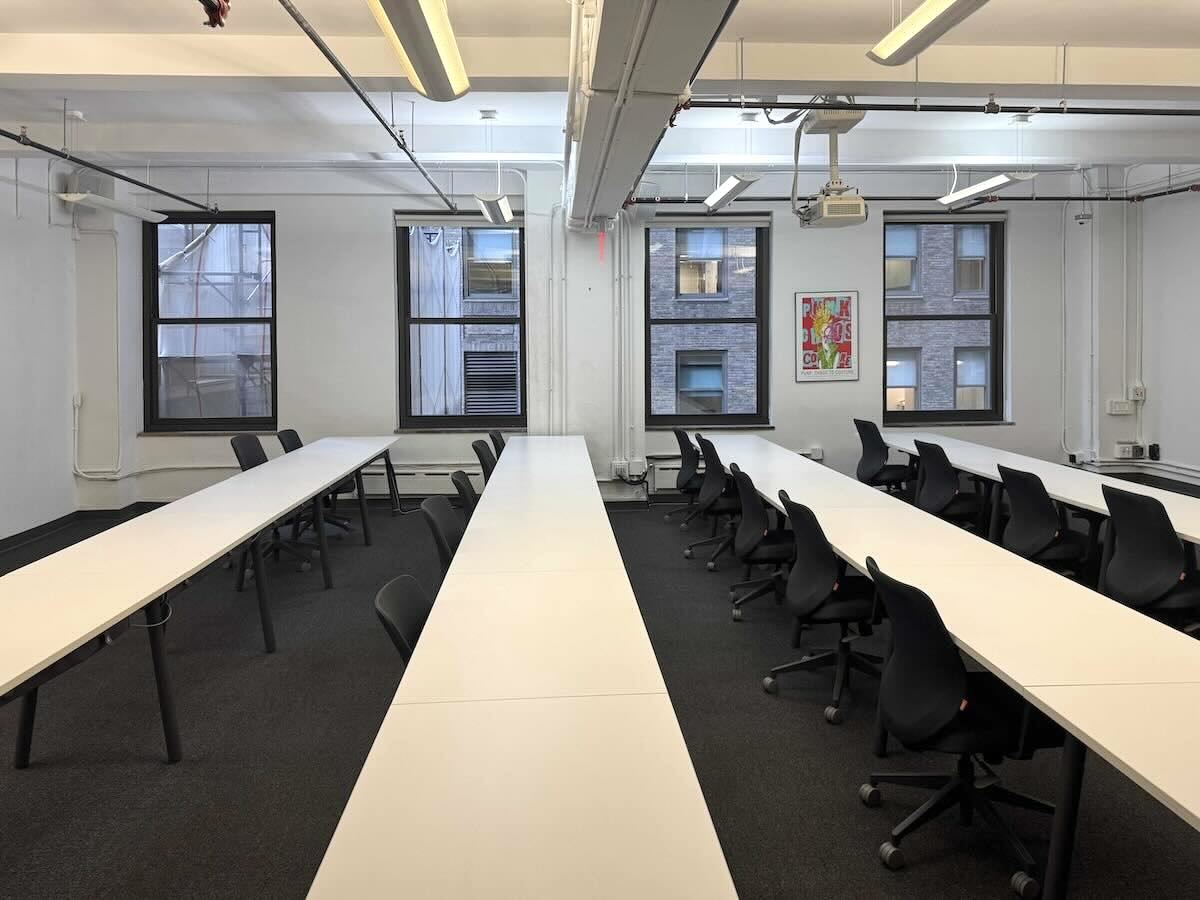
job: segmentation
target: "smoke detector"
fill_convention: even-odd
[[[498,119],[498,111],[495,109],[481,109],[479,112],[481,121],[492,121]]]
[[[756,124],[758,120],[758,112],[751,110],[745,110],[740,113],[739,117],[742,122],[748,124]]]

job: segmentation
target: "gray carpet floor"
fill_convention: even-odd
[[[402,673],[399,661],[374,617],[371,601],[381,583],[408,572],[432,590],[437,581],[434,549],[419,515],[393,518],[379,506],[372,510],[376,546],[364,549],[357,535],[333,542],[336,589],[322,591],[318,572],[300,573],[287,561],[271,566],[279,653],[263,654],[254,593],[234,593],[231,573],[214,565],[177,598],[166,638],[186,757],[176,766],[166,766],[145,634],[135,631],[42,690],[31,769],[17,773],[0,757],[0,897],[303,897]],[[687,538],[653,511],[613,511],[611,520],[737,888],[742,897],[1008,897],[1009,864],[984,828],[960,829],[951,816],[907,841],[908,871],[888,873],[874,855],[891,825],[923,800],[922,792],[888,788],[882,808],[869,810],[858,802],[855,789],[872,768],[941,768],[946,762],[897,751],[882,764],[869,753],[876,685],[855,676],[845,725],[829,726],[820,715],[832,683],[829,673],[791,675],[773,698],[758,685],[769,666],[795,658],[786,614],[767,599],[748,606],[742,624],[731,622],[725,586],[740,575],[730,566],[711,574],[679,554]],[[1200,836],[1123,777],[1093,757],[1086,777],[1072,894],[1079,897],[1195,896],[1200,879]],[[112,524],[91,519],[0,556],[1,573]],[[1005,764],[1001,774],[1017,789],[1052,797],[1058,754],[1050,753],[1034,762]],[[1037,852],[1043,849],[1047,823],[1032,815],[1013,818]],[[7,753],[16,730],[16,706],[0,707],[0,747]],[[884,633],[863,644],[881,650]]]

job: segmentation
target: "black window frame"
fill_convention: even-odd
[[[528,414],[526,323],[526,249],[524,224],[504,226],[491,225],[482,218],[463,216],[463,221],[438,227],[480,228],[493,230],[511,228],[518,232],[518,266],[519,290],[515,297],[467,296],[464,247],[464,300],[518,301],[518,316],[413,317],[411,309],[410,232],[417,224],[399,224],[395,226],[397,281],[397,302],[399,309],[400,332],[399,337],[400,383],[399,430],[459,430],[522,429],[527,427]],[[519,402],[520,414],[515,416],[443,415],[436,416],[414,415],[412,411],[412,373],[409,361],[411,325],[475,325],[517,325],[519,337]]]
[[[883,425],[975,424],[996,424],[1004,421],[1004,320],[1006,303],[1005,284],[1006,220],[993,218],[971,221],[969,213],[956,213],[949,216],[905,215],[891,221],[885,216],[884,229],[890,224],[942,225],[982,224],[988,226],[988,268],[990,313],[888,314],[888,299],[906,299],[883,294],[882,359],[887,360],[888,344],[888,326],[893,321],[912,323],[924,321],[960,321],[981,320],[990,322],[990,372],[992,388],[991,404],[987,410],[960,410],[956,409],[889,411],[887,407],[887,375],[881,379],[881,416]],[[881,259],[881,283],[886,285],[886,231]],[[957,233],[953,265],[957,266]],[[985,299],[978,296],[970,299]]]
[[[692,214],[683,214],[662,225],[647,225],[644,229],[644,379],[645,424],[648,428],[686,426],[705,427],[746,427],[769,426],[769,332],[769,278],[772,232],[769,223],[753,224],[756,239],[755,316],[659,318],[652,317],[650,274],[650,253],[651,231],[653,227],[717,227],[725,229],[736,225],[722,223],[720,215],[694,214],[698,221],[696,225],[677,221],[688,219]],[[753,324],[757,326],[756,357],[756,384],[757,400],[755,413],[725,413],[709,415],[652,414],[651,341],[653,325]],[[738,224],[744,224],[745,214],[740,214]],[[695,298],[675,296],[688,301]]]
[[[719,301],[727,299],[725,292],[726,280],[726,238],[724,226],[701,225],[693,226],[675,226],[675,298],[679,300],[704,302],[711,301]],[[717,265],[717,281],[716,290],[711,293],[683,293],[680,289],[680,265],[682,261],[680,254],[679,232],[686,231],[715,230],[721,230],[721,251],[718,257],[695,257],[698,261],[708,262],[715,261]],[[694,259],[689,256],[688,261]]]
[[[277,325],[278,299],[278,272],[276,248],[276,216],[275,211],[254,211],[188,212],[169,212],[162,223],[144,222],[142,235],[143,263],[143,432],[164,434],[195,432],[229,433],[234,432],[275,432],[278,427],[278,395],[279,363]],[[173,324],[181,325],[264,324],[269,327],[271,362],[271,415],[267,417],[230,417],[180,418],[165,417],[158,414],[158,326]],[[266,224],[270,226],[271,278],[271,315],[267,317],[163,317],[159,315],[159,288],[158,227],[164,224]]]

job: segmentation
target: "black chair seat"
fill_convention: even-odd
[[[1079,532],[1067,529],[1063,529],[1054,539],[1052,543],[1032,557],[1037,562],[1058,563],[1075,562],[1081,560],[1088,554],[1089,544],[1087,536]]]
[[[954,754],[972,754],[1003,755],[1016,750],[1020,735],[1018,726],[1022,713],[1022,704],[1019,697],[990,672],[967,672],[967,709],[959,713],[952,722],[927,740],[911,748]]]
[[[704,478],[703,474],[697,473],[690,478],[681,489],[681,493],[688,494],[694,494],[698,493],[703,482]]]
[[[780,563],[789,561],[794,553],[794,538],[791,532],[782,530],[771,530],[766,533],[758,544],[744,561],[753,564]]]
[[[900,464],[890,464],[884,466],[881,470],[872,477],[870,483],[873,485],[895,485],[906,481],[909,477],[909,470],[908,466]]]
[[[1200,584],[1191,579],[1179,583],[1176,587],[1171,589],[1163,598],[1154,604],[1154,610],[1169,610],[1173,611],[1200,608]]]
[[[709,513],[715,515],[735,515],[741,512],[741,505],[737,496],[733,495],[723,495],[716,500],[709,508]]]
[[[959,493],[937,514],[941,517],[948,519],[969,519],[979,515],[981,508],[981,499],[973,493]]]

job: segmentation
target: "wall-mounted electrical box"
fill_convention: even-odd
[[[1110,399],[1107,402],[1107,411],[1109,415],[1118,416],[1132,415],[1134,412],[1134,404],[1132,400]]]
[[[1117,441],[1113,450],[1115,459],[1143,459],[1145,456],[1145,447],[1137,442],[1129,441]]]
[[[1130,385],[1129,392],[1129,400],[1139,402],[1144,402],[1146,399],[1146,387],[1140,384]]]

